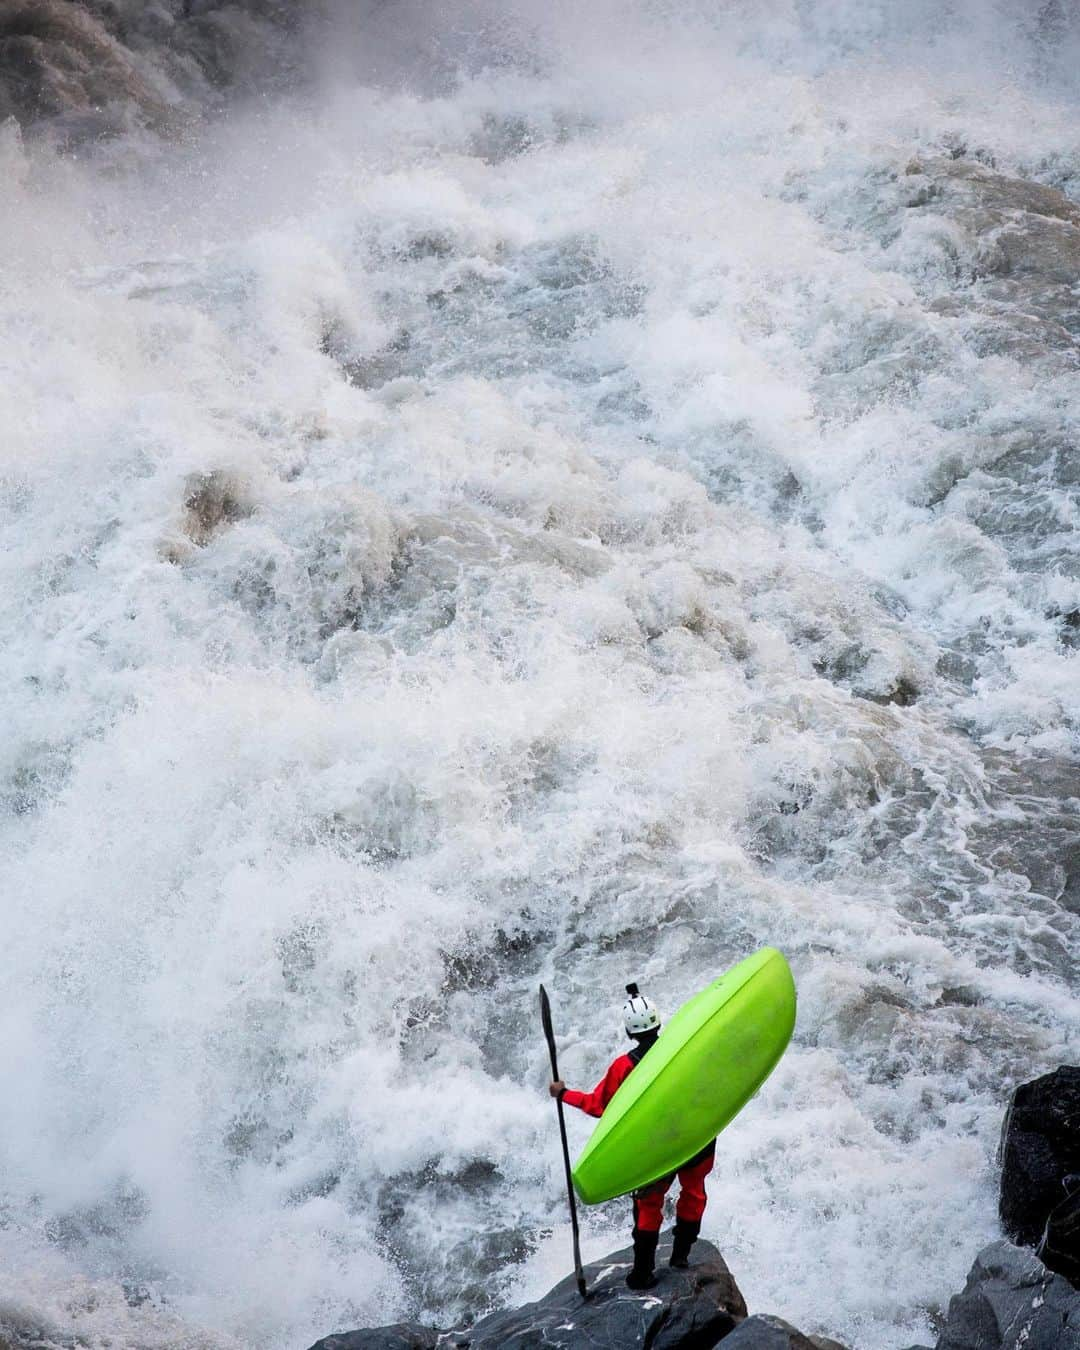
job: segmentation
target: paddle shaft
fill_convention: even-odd
[[[573,1255],[577,1286],[583,1299],[587,1292],[580,1254],[579,1231],[575,1196],[573,1186],[563,1103],[561,1099],[556,1099],[557,1112],[561,1139],[573,1240]],[[552,1079],[558,1080],[557,1052],[552,1024],[549,1000],[545,988],[541,983],[540,990],[541,1018],[550,1056]]]

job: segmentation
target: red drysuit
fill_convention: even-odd
[[[662,1222],[663,1201],[676,1175],[680,1184],[680,1192],[676,1206],[676,1218],[689,1223],[700,1223],[706,1205],[705,1178],[712,1169],[715,1157],[715,1139],[706,1148],[674,1173],[633,1194],[635,1228],[645,1232],[659,1232]],[[631,1052],[620,1056],[611,1064],[604,1077],[590,1094],[566,1088],[560,1100],[595,1117],[600,1117],[618,1088],[634,1068],[640,1057]]]

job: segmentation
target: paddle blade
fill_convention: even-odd
[[[553,1039],[553,1031],[549,999],[545,988],[542,983],[539,987],[539,992],[542,1024],[545,1036],[549,1042]]]
[[[550,1004],[547,993],[542,983],[539,988],[542,1025],[547,1042],[551,1064],[553,1080],[558,1078],[557,1061],[557,1056],[551,1016]]]

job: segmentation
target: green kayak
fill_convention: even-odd
[[[657,1042],[615,1093],[573,1170],[573,1184],[584,1203],[594,1204],[634,1191],[672,1173],[701,1150],[734,1118],[772,1071],[790,1040],[795,1021],[796,997],[792,973],[782,953],[766,947],[746,959],[684,1004],[663,1030]]]

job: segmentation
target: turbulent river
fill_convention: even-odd
[[[535,990],[549,986],[568,1082],[590,1087],[621,1046],[622,985],[634,978],[666,1010],[760,944],[785,950],[800,990],[796,1040],[763,1092],[723,1135],[705,1222],[751,1305],[868,1350],[921,1340],[996,1224],[995,1141],[1011,1086],[1080,1054],[1078,743],[1080,403],[1080,29],[1065,7],[975,4],[678,5],[632,5],[479,7],[384,10],[373,56],[343,7],[311,81],[166,137],[136,132],[76,150],[0,127],[0,405],[3,939],[0,950],[0,1321],[47,1344],[295,1350],[331,1330],[415,1316],[442,1323],[538,1293],[567,1271],[570,1238]],[[628,1207],[618,1202],[584,1214],[586,1258],[625,1241]]]

